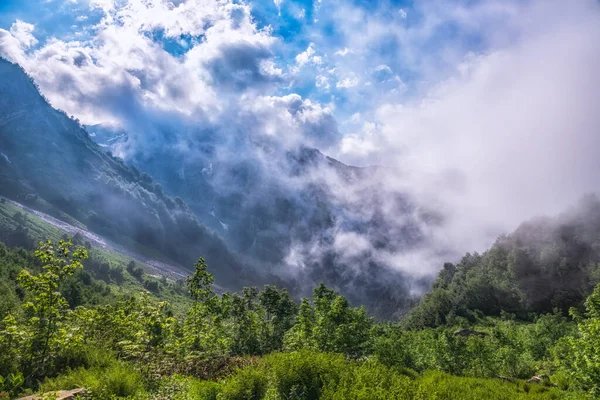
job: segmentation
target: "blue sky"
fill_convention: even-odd
[[[413,95],[429,70],[438,69],[440,76],[452,68],[452,64],[469,52],[486,52],[486,30],[492,27],[464,27],[450,15],[440,11],[444,3],[439,2],[434,6],[413,6],[412,1],[360,1],[348,2],[324,0],[293,0],[271,1],[245,2],[257,30],[269,30],[269,35],[277,40],[268,49],[275,66],[287,72],[296,67],[296,72],[288,75],[275,87],[269,88],[270,93],[281,95],[296,93],[306,99],[335,106],[335,114],[343,121],[364,110],[364,102],[371,102],[372,93],[385,92],[393,97],[406,98]],[[93,39],[98,32],[97,26],[107,14],[101,5],[102,1],[74,0],[5,0],[0,6],[0,28],[7,30],[18,20],[34,25],[37,43],[27,51],[34,51],[54,38],[64,41],[84,41]],[[164,28],[156,27],[142,33],[175,57],[183,57],[196,44],[204,40],[203,36],[183,31],[181,35],[165,35]],[[373,30],[371,39],[353,48],[357,25],[360,29]],[[298,68],[296,58],[309,48],[313,49],[312,57]],[[456,7],[479,8],[475,1],[457,1]],[[500,15],[494,18],[483,17],[501,24],[506,16]],[[116,8],[127,5],[127,1],[114,1]],[[411,37],[411,43],[403,42],[402,36]],[[382,27],[388,27],[390,32],[380,31]],[[420,65],[426,58],[428,66]]]

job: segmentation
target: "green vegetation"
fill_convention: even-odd
[[[41,243],[35,252],[0,245],[0,397],[12,398],[25,393],[85,387],[91,399],[421,399],[583,399],[600,397],[600,247],[600,201],[589,197],[574,211],[553,220],[545,219],[526,223],[510,235],[503,237],[485,254],[466,255],[458,265],[446,264],[433,285],[433,290],[400,322],[376,322],[363,307],[353,307],[345,297],[322,284],[314,289],[312,297],[296,302],[285,289],[247,287],[237,293],[215,293],[214,280],[204,259],[199,259],[187,281],[152,280],[136,262],[103,257],[79,238]],[[15,225],[4,238],[31,243],[29,217],[14,213],[9,222]]]
[[[182,315],[190,304],[184,280],[174,281],[163,278],[158,279],[145,273],[150,268],[146,265],[133,260],[127,256],[116,251],[93,248],[80,234],[75,234],[72,239],[73,245],[85,247],[90,257],[82,261],[84,269],[76,272],[73,278],[66,281],[63,292],[72,308],[81,305],[94,305],[114,301],[117,296],[128,296],[146,289],[150,292],[151,297],[158,301],[168,298],[175,313]],[[61,230],[32,213],[27,212],[8,201],[0,201],[0,241],[11,247],[19,247],[29,250],[35,249],[37,243],[47,240],[57,243],[61,240],[67,240],[68,236]],[[14,267],[23,268],[36,264],[32,256],[19,260],[12,260],[12,264],[5,267]],[[3,299],[0,299],[0,319],[3,315]],[[0,286],[6,286],[11,279],[0,282]],[[16,289],[5,289],[5,293],[14,293]],[[0,271],[0,276],[5,273],[6,269]],[[13,297],[8,294],[6,301]]]
[[[34,254],[22,249],[11,250],[0,245],[1,298],[0,307],[0,392],[9,398],[30,392],[86,387],[88,399],[179,399],[477,399],[485,397],[503,399],[585,399],[600,394],[599,332],[600,328],[600,285],[589,295],[581,310],[571,308],[572,319],[557,309],[552,313],[536,314],[525,321],[503,311],[499,316],[487,316],[475,309],[465,316],[458,314],[433,327],[407,325],[432,302],[428,296],[404,323],[375,323],[363,308],[352,307],[344,297],[321,284],[314,290],[312,298],[296,303],[286,290],[266,285],[264,289],[246,288],[239,293],[214,293],[212,277],[204,260],[200,258],[187,282],[189,301],[184,313],[175,313],[171,304],[140,289],[139,295],[120,295],[112,292],[72,297],[72,283],[83,284],[82,266],[89,254],[84,246],[75,247],[70,240],[42,243]],[[143,279],[134,263],[121,272],[128,279]],[[447,268],[440,273],[439,282],[447,272]],[[441,290],[438,283],[432,293]],[[525,382],[536,374],[534,381]]]
[[[600,280],[600,202],[596,196],[589,196],[581,200],[577,207],[555,219],[541,218],[522,224],[514,233],[499,238],[492,248],[483,254],[467,254],[457,265],[445,264],[433,287],[433,291],[427,294],[419,305],[404,322],[408,328],[434,327],[446,324],[452,325],[464,318],[474,322],[480,314],[498,316],[504,313],[514,313],[519,320],[531,320],[537,315],[558,310],[566,315],[571,306],[580,306]]]

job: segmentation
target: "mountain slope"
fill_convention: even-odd
[[[504,311],[526,320],[530,314],[549,313],[556,310],[566,313],[572,305],[580,305],[600,281],[600,200],[595,196],[587,196],[574,208],[555,218],[538,218],[524,223],[511,234],[500,237],[490,249],[482,254],[466,254],[456,266],[447,262],[437,279],[432,292],[427,294],[407,318],[406,323],[411,327],[435,326],[454,323],[457,316],[472,319],[479,313],[498,316]]]
[[[139,155],[135,147],[127,149],[127,161],[152,176],[164,186],[167,191],[182,198],[201,222],[219,234],[231,249],[249,261],[290,283],[299,293],[307,294],[314,285],[322,282],[341,291],[355,304],[366,304],[373,313],[384,317],[399,313],[412,301],[411,290],[422,291],[429,282],[416,280],[404,271],[418,269],[421,265],[398,265],[394,260],[397,255],[429,245],[421,228],[440,223],[439,217],[410,201],[405,194],[393,191],[385,186],[384,169],[376,167],[360,168],[346,165],[323,154],[317,149],[294,145],[289,147],[268,143],[251,136],[240,138],[233,148],[218,132],[188,134],[184,152],[180,146],[165,145],[160,152]],[[116,152],[121,152],[124,147],[117,146]]]
[[[141,246],[152,249],[183,265],[190,266],[199,255],[206,257],[219,281],[234,284],[232,277],[243,271],[240,262],[211,231],[201,226],[183,201],[171,198],[164,194],[160,186],[155,184],[149,176],[127,166],[119,159],[112,157],[93,141],[79,123],[51,107],[41,95],[32,81],[19,66],[0,59],[0,181],[0,194],[63,218],[67,215],[86,225],[89,229],[132,247]]]
[[[0,194],[76,225],[79,224],[135,251],[149,249],[184,266],[191,266],[196,258],[203,255],[221,285],[231,289],[274,282],[288,287],[296,296],[309,294],[312,287],[321,282],[342,291],[355,304],[365,303],[374,314],[388,317],[402,312],[414,299],[411,293],[425,290],[427,278],[418,281],[405,272],[420,265],[398,265],[396,257],[406,251],[419,251],[419,246],[428,246],[422,227],[438,224],[441,220],[435,214],[412,203],[405,194],[383,189],[383,168],[353,168],[324,155],[320,151],[298,145],[284,147],[251,136],[238,138],[234,146],[217,132],[195,132],[184,146],[166,142],[158,153],[139,154],[129,149],[127,163],[106,151],[114,147],[115,137],[121,138],[126,133],[96,126],[86,128],[62,112],[53,109],[20,67],[0,59]],[[135,140],[117,139],[117,146],[131,146]],[[172,142],[177,134],[164,133]],[[173,199],[166,192],[181,197]]]

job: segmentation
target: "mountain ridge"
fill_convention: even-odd
[[[0,149],[4,156],[0,160],[0,194],[61,218],[68,215],[84,224],[93,231],[117,240],[127,237],[135,243],[157,249],[167,257],[183,265],[191,265],[200,253],[210,260],[216,276],[225,281],[234,272],[240,274],[244,269],[241,263],[211,231],[200,225],[185,203],[181,199],[168,197],[148,176],[124,164],[122,160],[110,155],[90,138],[89,134],[77,121],[70,118],[63,112],[53,109],[21,67],[0,58],[0,113]]]

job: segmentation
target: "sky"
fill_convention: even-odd
[[[153,154],[166,144],[184,150],[192,125],[208,128],[231,146],[241,136],[257,137],[287,148],[300,144],[319,148],[322,152],[349,164],[386,166],[380,190],[400,190],[446,214],[446,225],[431,234],[436,241],[461,251],[485,249],[498,233],[514,229],[522,220],[541,214],[556,214],[585,193],[598,191],[600,182],[600,113],[596,112],[600,99],[600,3],[596,0],[432,0],[421,1],[305,0],[244,1],[233,0],[1,0],[0,5],[0,55],[20,64],[37,82],[50,103],[87,124],[107,124],[130,131],[131,140],[119,155],[127,159],[132,153]]]

